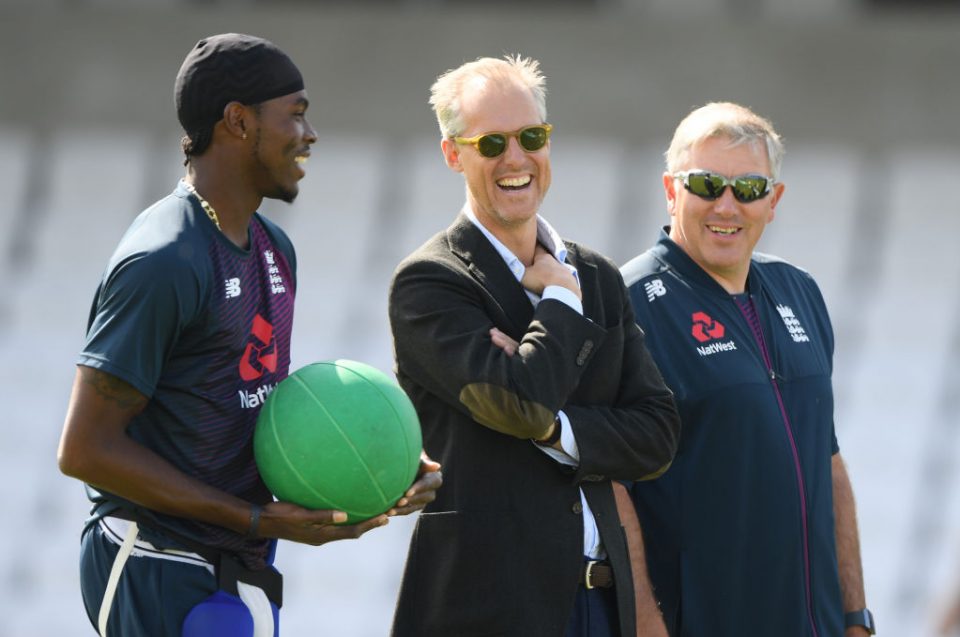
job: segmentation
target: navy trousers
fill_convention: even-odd
[[[613,588],[599,588],[587,589],[582,584],[578,589],[572,615],[565,633],[565,637],[620,637],[619,624],[615,592]]]

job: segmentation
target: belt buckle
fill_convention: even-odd
[[[591,560],[587,562],[585,570],[584,583],[587,590],[595,588],[592,582],[592,571],[595,566],[600,562],[596,560]]]

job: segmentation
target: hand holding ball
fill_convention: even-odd
[[[332,509],[347,512],[349,525],[378,515],[391,508],[410,486],[417,474],[422,443],[418,418],[412,404],[401,388],[388,375],[366,364],[345,360],[313,363],[299,369],[278,384],[260,411],[254,437],[255,458],[263,480],[276,498],[312,509]]]

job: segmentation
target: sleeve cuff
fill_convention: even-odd
[[[561,409],[558,413],[561,429],[560,445],[569,457],[579,463],[579,449],[568,417]]]
[[[581,299],[572,291],[562,286],[556,285],[548,285],[544,289],[540,299],[552,299],[560,301],[581,315],[583,315],[583,308]]]
[[[560,451],[552,447],[547,447],[534,442],[541,451],[549,456],[558,463],[573,467],[579,467],[579,450],[568,419],[565,413],[562,410],[558,412],[561,430],[560,444],[564,451]]]

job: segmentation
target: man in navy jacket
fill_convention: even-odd
[[[655,246],[622,268],[639,324],[646,333],[648,346],[675,395],[683,425],[679,450],[671,469],[659,480],[634,484],[632,492],[644,533],[649,571],[670,635],[725,637],[771,635],[805,637],[861,636],[873,633],[873,619],[866,608],[853,495],[834,432],[832,381],[833,332],[821,293],[809,274],[781,260],[753,252],[785,189],[778,176],[784,148],[770,123],[741,105],[715,102],[694,111],[679,124],[669,149],[663,183],[671,221]]]

